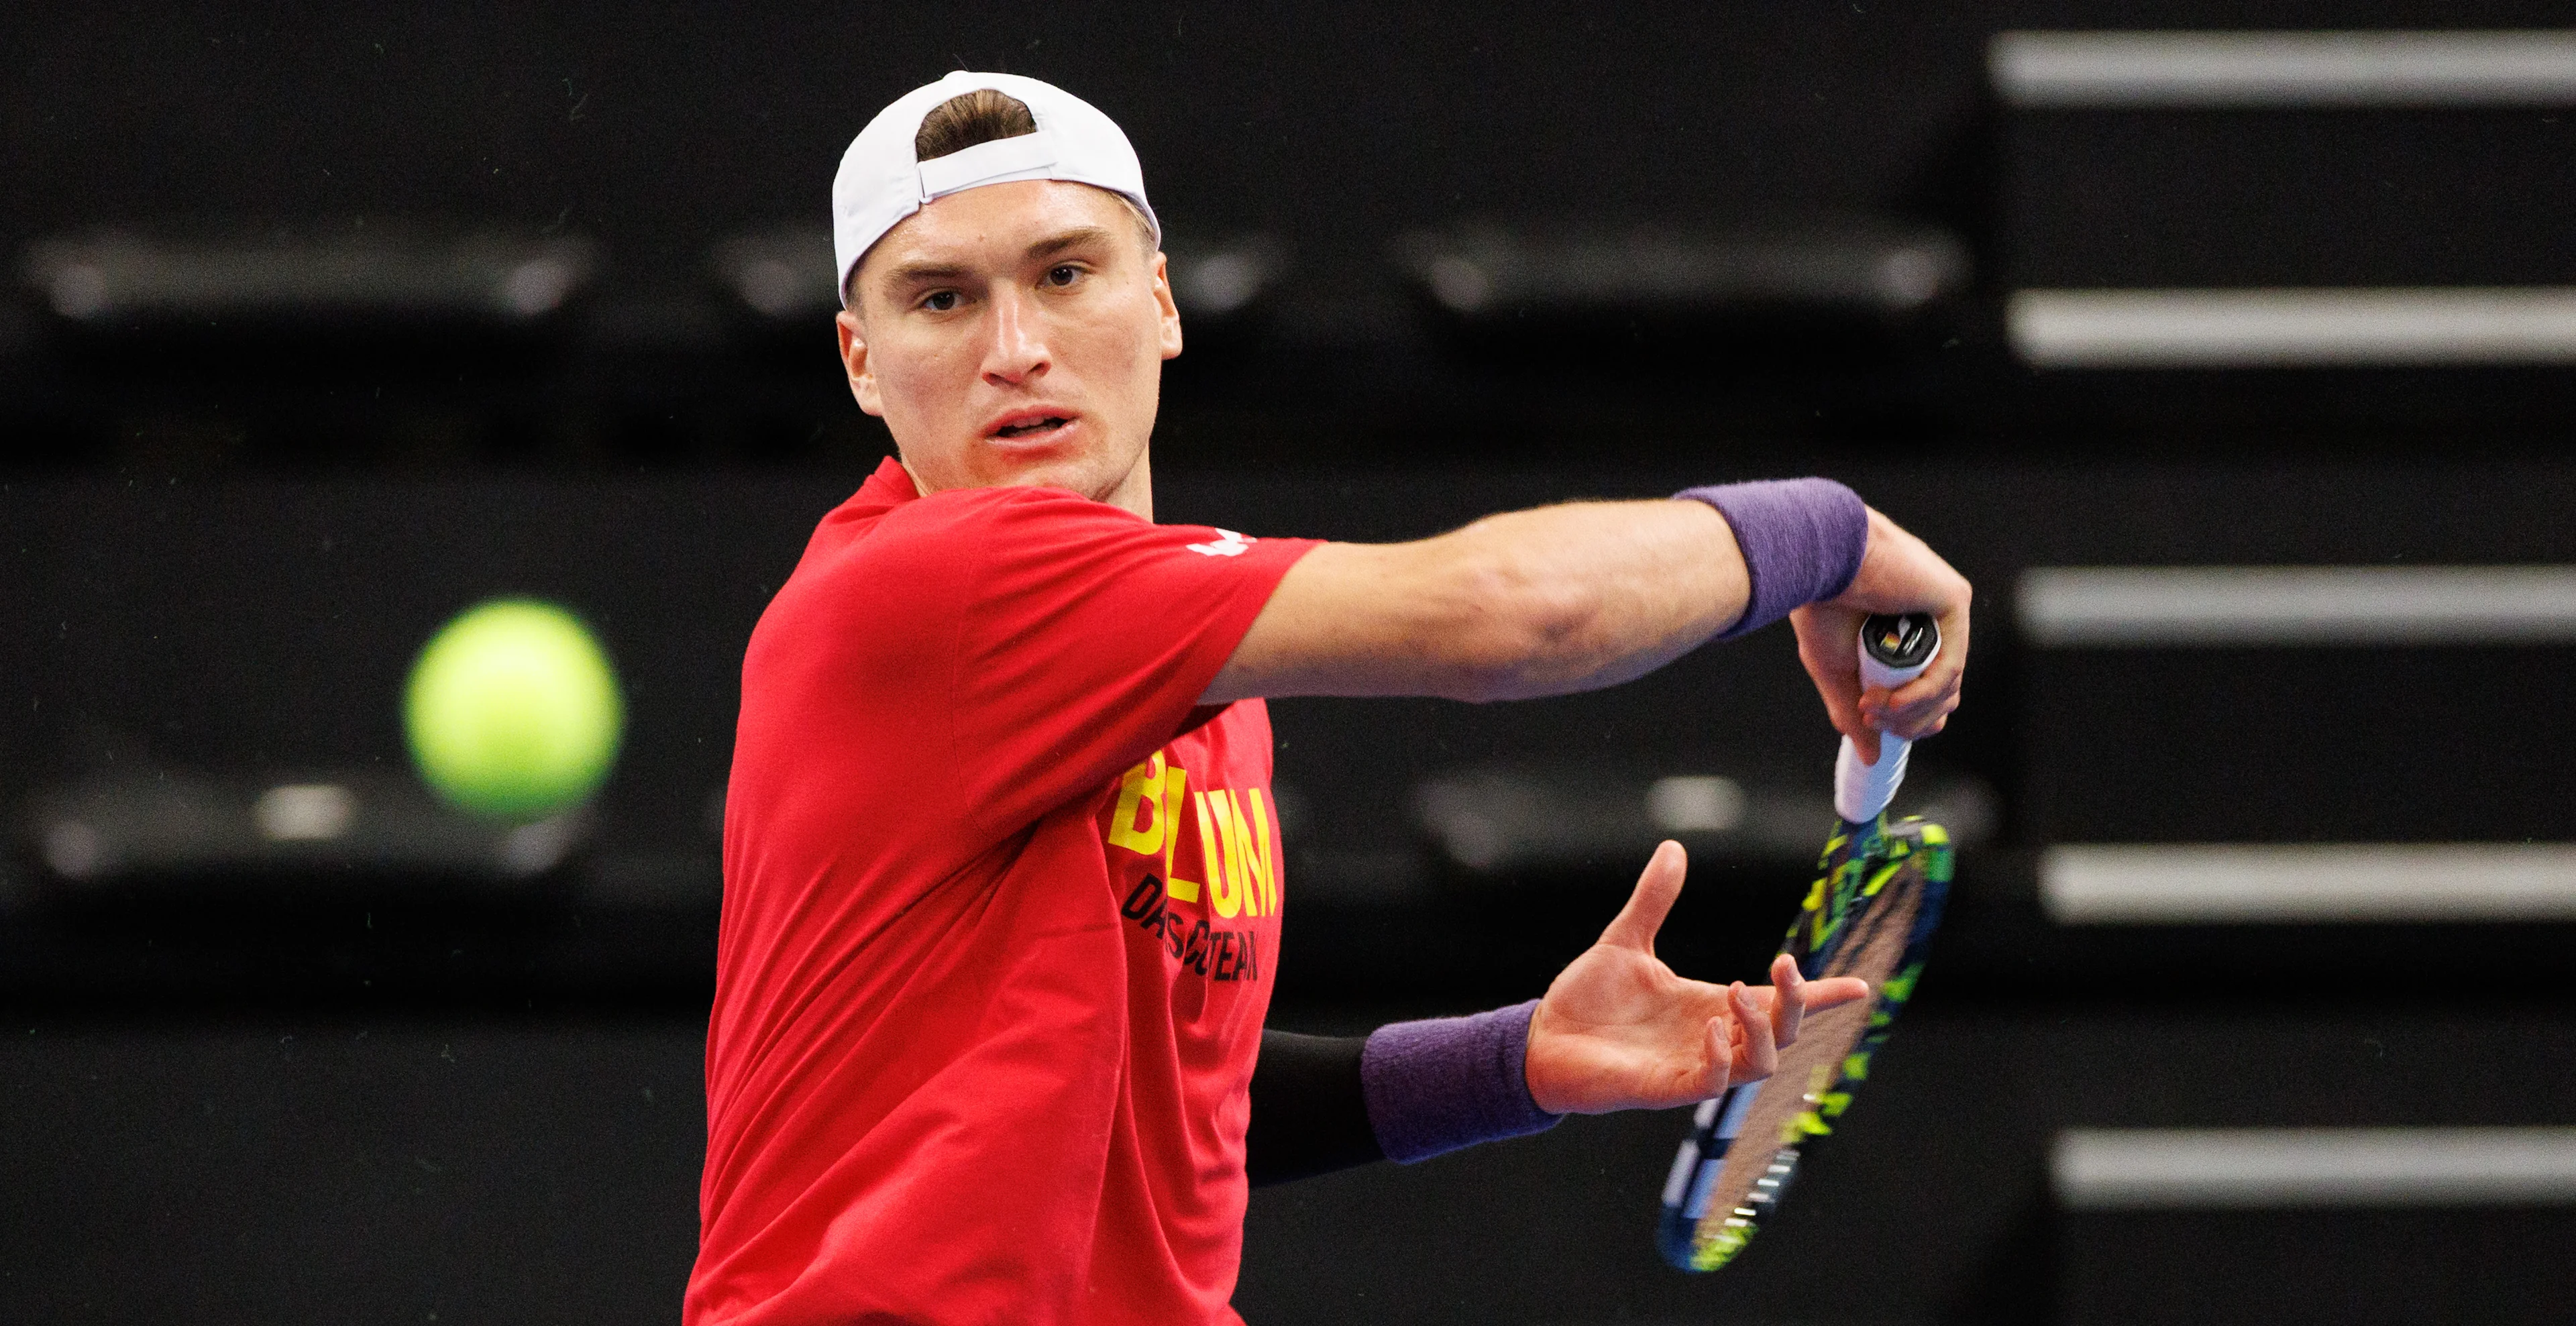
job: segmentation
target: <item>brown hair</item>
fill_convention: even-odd
[[[943,157],[986,142],[1036,133],[1037,126],[1028,105],[998,90],[981,88],[952,98],[931,109],[923,118],[913,141],[918,162]]]
[[[1036,133],[1038,127],[1027,104],[997,89],[980,89],[956,96],[931,109],[924,117],[913,139],[917,161],[930,161],[988,142]],[[1159,245],[1154,226],[1132,200],[1117,194],[1131,215],[1149,257]]]

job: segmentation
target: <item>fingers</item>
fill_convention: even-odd
[[[1729,989],[1730,1004],[1742,1036],[1742,1043],[1737,1049],[1737,1080],[1750,1081],[1766,1078],[1776,1070],[1778,1054],[1770,1020],[1764,1015],[1752,993],[1742,982],[1736,982]]]
[[[1868,763],[1875,764],[1878,758],[1876,747],[1876,733],[1894,731],[1899,735],[1911,736],[1897,729],[1890,710],[1890,691],[1882,687],[1871,686],[1863,689],[1858,705],[1861,720],[1873,733],[1869,749],[1863,751]]]
[[[1653,954],[1654,939],[1682,887],[1687,869],[1686,853],[1679,843],[1667,840],[1660,844],[1645,868],[1632,895],[1601,936],[1602,944]]]
[[[1818,1012],[1868,998],[1871,992],[1866,981],[1853,977],[1833,977],[1807,982],[1804,986],[1804,1011]]]
[[[1863,710],[1864,695],[1858,674],[1858,633],[1864,613],[1827,604],[1810,604],[1793,611],[1791,618],[1799,643],[1800,658],[1827,709],[1829,720],[1837,731],[1851,738],[1867,762],[1874,764],[1878,756],[1877,731]]]
[[[1865,720],[1879,730],[1913,740],[1930,736],[1945,727],[1947,716],[1959,706],[1958,675],[1952,674],[1950,688],[1919,692],[1914,688],[1934,679],[1928,675],[1894,692],[1873,689],[1865,695],[1861,710]]]
[[[1796,1043],[1806,1004],[1806,981],[1798,970],[1795,959],[1786,953],[1776,956],[1770,970],[1775,993],[1769,1008],[1771,1028],[1776,1048],[1786,1048]]]
[[[1869,536],[1860,567],[1851,585],[1832,604],[1855,613],[1931,612],[1942,632],[1942,653],[1924,675],[1891,693],[1875,692],[1854,702],[1866,726],[1913,739],[1937,732],[1957,705],[1968,652],[1972,588],[1966,579],[1917,538],[1874,509],[1869,512]],[[1845,668],[1856,668],[1856,656],[1849,662],[1835,661]],[[1863,751],[1875,764],[1875,750]],[[1806,632],[1801,630],[1803,658]]]
[[[1802,979],[1804,1012],[1815,1013],[1868,997],[1870,991],[1866,981],[1853,977],[1830,977],[1810,980]],[[1775,988],[1771,986],[1751,987],[1751,992],[1758,1006],[1767,1010],[1775,996]]]
[[[1948,715],[1959,707],[1964,677],[1967,649],[1967,615],[1964,610],[1957,613],[1956,637],[1945,615],[1941,654],[1923,675],[1891,692],[1872,689],[1862,699],[1862,712],[1882,729],[1913,739],[1929,736],[1945,727]]]
[[[1704,1062],[1699,1080],[1693,1084],[1696,1099],[1708,1099],[1723,1093],[1732,1082],[1732,1057],[1727,1020],[1721,1017],[1711,1017],[1704,1028]]]

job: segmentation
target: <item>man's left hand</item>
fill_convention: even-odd
[[[1773,961],[1770,986],[1718,985],[1681,978],[1653,954],[1653,940],[1685,881],[1686,854],[1677,842],[1660,844],[1625,906],[1596,943],[1555,978],[1529,1024],[1526,1081],[1536,1105],[1552,1113],[1593,1113],[1683,1105],[1714,1097],[1733,1084],[1759,1080],[1774,1071],[1778,1049],[1795,1043],[1802,1015],[1868,997],[1867,983],[1849,976],[1806,982],[1786,954]]]

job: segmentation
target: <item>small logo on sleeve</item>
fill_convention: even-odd
[[[1185,545],[1189,551],[1212,557],[1230,557],[1242,555],[1256,540],[1236,532],[1219,528],[1215,531],[1219,537],[1209,542]]]

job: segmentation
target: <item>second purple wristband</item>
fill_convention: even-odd
[[[1553,1126],[1560,1117],[1538,1108],[1526,1084],[1526,1041],[1538,1001],[1533,1001],[1471,1016],[1396,1023],[1378,1028],[1364,1044],[1361,1074],[1367,1113],[1383,1154],[1399,1163],[1411,1163],[1472,1144],[1535,1133]]]

